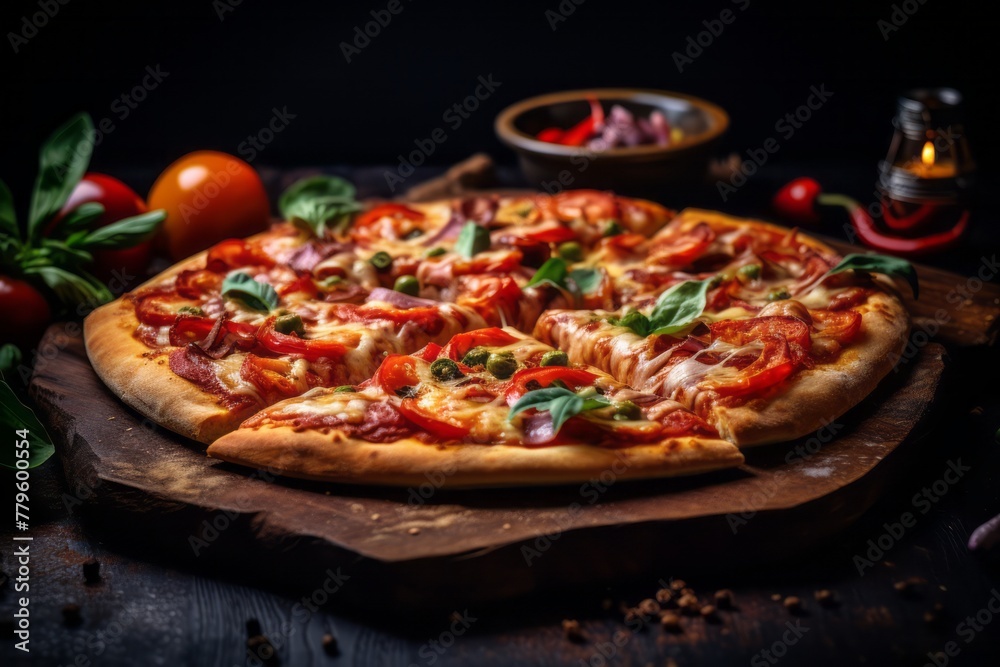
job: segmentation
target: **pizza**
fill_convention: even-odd
[[[408,485],[445,469],[449,486],[525,485],[585,481],[612,466],[619,478],[645,478],[700,473],[741,464],[740,447],[794,439],[841,415],[865,397],[890,370],[892,357],[904,344],[910,322],[891,281],[873,270],[853,270],[829,247],[794,230],[694,209],[676,214],[654,203],[595,190],[552,194],[478,195],[426,203],[378,203],[350,216],[345,226],[321,234],[286,221],[255,237],[227,240],[174,266],[134,291],[94,311],[85,322],[85,343],[96,372],[121,400],[155,422],[209,446],[208,456],[297,477],[362,484]]]

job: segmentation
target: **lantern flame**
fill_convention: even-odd
[[[921,159],[922,163],[927,166],[934,166],[936,155],[934,146],[931,141],[927,141],[922,148]]]

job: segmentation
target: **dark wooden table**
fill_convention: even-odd
[[[417,614],[390,609],[362,612],[338,602],[337,586],[364,586],[364,582],[334,577],[317,581],[313,595],[293,597],[255,584],[254,577],[200,567],[198,562],[179,566],[129,538],[129,528],[110,516],[92,516],[76,501],[91,491],[67,486],[56,458],[32,473],[31,591],[15,592],[17,569],[10,520],[0,528],[0,568],[10,579],[0,587],[0,665],[194,665],[234,667],[262,664],[267,648],[248,654],[246,622],[253,617],[274,647],[281,665],[376,665],[523,665],[852,664],[996,664],[1000,643],[1000,610],[1000,554],[977,556],[964,546],[972,529],[1000,510],[1000,446],[993,437],[1000,422],[1000,349],[952,349],[950,370],[927,436],[909,446],[885,495],[857,524],[811,554],[777,558],[769,566],[742,567],[742,554],[731,554],[731,568],[678,571],[666,562],[641,580],[623,581],[606,591],[565,590],[496,605],[468,605]],[[717,622],[685,617],[680,634],[664,631],[655,620],[623,619],[620,604],[635,605],[672,579],[683,579],[698,594],[709,597],[719,588],[732,589],[737,609],[719,611]],[[1000,250],[996,232],[981,215],[977,240],[939,263],[970,275],[978,269],[980,256]],[[761,212],[762,194],[800,170],[776,169],[763,173],[744,199],[725,208],[742,213]],[[31,655],[13,649],[13,612],[23,594],[31,597]],[[358,181],[364,194],[377,194],[384,183],[381,168],[341,171]],[[585,641],[569,642],[561,628],[562,619],[580,620]],[[82,563],[100,560],[101,581],[85,584]],[[827,167],[827,172],[806,169],[826,183],[848,182],[842,171]],[[78,604],[83,622],[73,626],[64,622],[63,607]],[[795,615],[774,597],[799,596],[804,608]],[[321,644],[325,633],[338,638],[339,655],[328,655]],[[813,596],[822,588],[834,592],[836,605],[823,607]],[[710,191],[696,204],[721,207]],[[0,474],[4,489],[12,489],[13,478],[6,470]],[[253,570],[252,553],[240,568]],[[557,538],[547,548],[561,548]]]

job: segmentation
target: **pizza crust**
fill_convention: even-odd
[[[180,434],[206,444],[232,430],[260,407],[256,406],[234,412],[218,404],[217,397],[170,371],[167,352],[153,351],[134,338],[133,333],[138,325],[132,304],[126,301],[117,300],[95,310],[84,320],[84,340],[88,355],[97,374],[115,395],[146,418]]]
[[[584,444],[573,444],[534,448],[505,445],[451,444],[427,444],[415,438],[407,438],[387,443],[374,443],[350,437],[335,429],[318,430],[300,429],[285,425],[266,425],[258,428],[241,428],[215,441],[206,451],[210,457],[291,477],[334,482],[396,486],[413,486],[430,482],[439,488],[490,487],[582,483],[610,471],[615,481],[696,474],[740,465],[744,458],[735,446],[723,440],[680,437],[653,444],[624,447],[616,449]]]
[[[716,407],[713,421],[722,436],[742,447],[792,440],[806,435],[834,421],[863,400],[893,368],[899,353],[906,344],[910,323],[909,315],[898,299],[884,292],[875,292],[858,311],[862,316],[862,338],[852,342],[834,362],[798,372],[778,397],[770,399],[756,399],[736,408]]]

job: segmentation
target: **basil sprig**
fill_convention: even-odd
[[[569,270],[567,261],[559,257],[551,257],[537,269],[533,276],[526,285],[528,287],[546,284],[575,293],[588,294],[596,290],[600,285],[603,278],[603,273],[600,269],[590,268],[580,268]]]
[[[554,430],[557,434],[562,425],[570,418],[586,411],[608,407],[612,404],[605,396],[596,393],[590,396],[583,396],[565,388],[559,387],[549,387],[527,392],[511,407],[508,418],[511,422],[516,415],[529,409],[533,408],[539,411],[548,411],[552,418]]]
[[[85,173],[93,151],[95,133],[92,121],[86,113],[79,113],[56,130],[44,143],[40,152],[39,172],[32,192],[26,228],[23,234],[18,224],[12,195],[6,185],[0,182],[0,271],[42,283],[67,307],[82,304],[93,306],[112,300],[113,295],[106,285],[87,270],[94,260],[93,251],[99,249],[120,249],[134,246],[151,238],[166,217],[165,211],[154,211],[118,221],[98,229],[90,229],[104,211],[102,204],[90,202],[75,207],[54,224],[72,192]]]
[[[673,286],[658,298],[649,317],[637,311],[630,311],[622,317],[609,320],[614,324],[630,328],[640,336],[667,334],[673,334],[690,326],[703,312],[707,304],[707,293],[710,287],[711,279],[699,281],[686,281]]]
[[[14,469],[18,461],[26,458],[28,468],[37,467],[51,457],[55,450],[50,437],[31,409],[22,403],[8,384],[0,379],[0,427],[9,438],[12,434],[15,438],[15,446],[6,445],[2,448],[3,454],[0,458],[0,465]],[[25,440],[29,443],[26,448],[18,446]],[[19,453],[26,450],[28,453],[26,457]]]
[[[896,257],[876,254],[848,254],[836,266],[831,269],[821,278],[820,282],[828,276],[849,270],[863,271],[873,273],[879,273],[890,276],[904,278],[910,286],[915,299],[919,298],[919,284],[916,269],[907,261]]]
[[[469,221],[462,227],[455,245],[455,251],[467,259],[471,259],[475,255],[489,249],[491,244],[490,237],[488,230],[476,223]]]
[[[356,199],[356,189],[350,182],[338,177],[321,175],[299,180],[285,190],[279,199],[279,210],[284,218],[319,237],[325,236],[328,230],[345,226],[350,219],[351,214],[361,210],[362,206]]]
[[[236,271],[227,275],[222,284],[221,292],[224,297],[240,300],[251,309],[266,312],[276,309],[279,301],[277,293],[270,284],[257,281],[247,273],[240,271]]]

